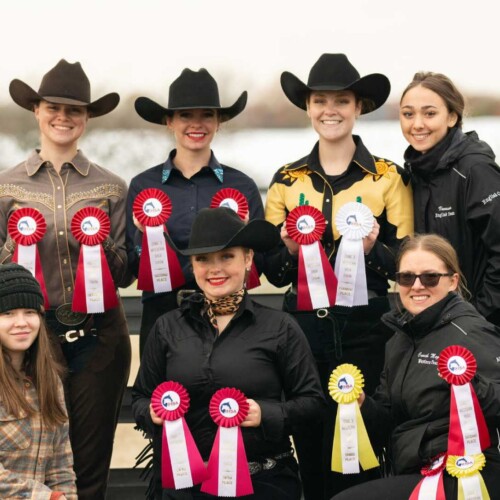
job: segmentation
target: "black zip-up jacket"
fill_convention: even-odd
[[[472,302],[487,319],[500,326],[500,169],[495,162],[495,156],[489,145],[479,139],[475,132],[464,133],[459,129],[452,129],[443,141],[425,154],[419,153],[409,146],[405,154],[405,167],[411,171],[414,201],[415,233],[436,233],[448,239],[456,250],[459,257],[460,265],[467,281],[467,286],[472,294]]]
[[[484,453],[489,466],[497,467],[500,475],[500,453],[498,449],[498,429],[500,425],[500,330],[482,317],[471,304],[467,303],[454,293],[450,293],[447,297],[414,317],[407,313],[389,312],[382,317],[382,321],[396,332],[386,345],[386,358],[380,385],[372,398],[367,397],[361,408],[363,418],[373,444],[381,446],[389,445],[394,472],[398,474],[416,473],[434,457],[447,449],[451,386],[438,375],[437,360],[440,353],[446,346],[459,345],[471,350],[477,362],[477,372],[472,381],[472,385],[476,393],[490,432],[491,446]]]

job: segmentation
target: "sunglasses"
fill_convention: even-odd
[[[395,272],[395,280],[400,286],[411,287],[415,282],[418,277],[423,286],[428,287],[433,287],[437,286],[439,282],[441,277],[446,276],[451,277],[455,273],[438,273],[432,272],[417,274],[410,272]]]

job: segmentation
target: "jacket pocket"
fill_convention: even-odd
[[[26,449],[30,446],[32,439],[32,432],[29,418],[17,418],[11,415],[5,415],[0,412],[0,451],[13,451]]]

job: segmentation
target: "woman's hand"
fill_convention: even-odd
[[[163,425],[163,420],[157,416],[157,415],[154,411],[151,404],[149,405],[151,420],[152,418],[153,423],[157,425]]]
[[[290,254],[295,256],[298,255],[299,251],[299,244],[290,237],[289,237],[288,233],[286,229],[286,222],[285,220],[281,228],[280,234],[281,238],[288,250]]]
[[[380,226],[377,221],[378,220],[374,219],[374,224],[372,230],[367,236],[363,238],[363,245],[364,255],[368,255],[373,248],[378,237],[380,230]]]
[[[365,400],[366,396],[366,395],[363,391],[358,398],[357,402],[358,402],[359,407],[361,408]]]
[[[256,427],[260,426],[261,422],[261,409],[258,403],[252,399],[246,399],[249,405],[249,409],[248,414],[245,420],[241,423],[241,427]]]
[[[134,214],[133,216],[133,221],[135,226],[142,232],[144,232],[144,227],[138,220]]]

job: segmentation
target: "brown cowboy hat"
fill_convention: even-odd
[[[169,87],[169,94],[168,107],[164,107],[152,100],[146,97],[139,97],[135,102],[135,107],[136,111],[141,117],[147,121],[158,124],[165,124],[167,116],[172,116],[175,110],[192,109],[214,109],[218,111],[221,122],[227,121],[233,118],[244,110],[247,100],[247,91],[243,92],[233,105],[226,107],[221,107],[220,103],[218,87],[215,80],[206,69],[202,68],[198,71],[193,71],[189,68],[185,68],[180,75]]]
[[[242,220],[236,212],[226,207],[218,207],[216,208],[204,208],[199,211],[192,225],[188,247],[182,250],[177,248],[167,233],[165,235],[170,245],[179,253],[186,256],[196,255],[216,252],[227,248],[239,246],[261,252],[270,250],[280,242],[279,230],[271,223],[262,219],[254,219],[246,223]]]
[[[53,103],[62,104],[86,106],[90,117],[97,117],[111,112],[118,104],[120,99],[118,93],[110,93],[91,103],[90,83],[79,62],[69,63],[62,58],[51,70],[46,73],[42,79],[38,92],[19,79],[12,80],[9,87],[10,95],[16,104],[30,111],[34,111],[34,105],[43,100]]]
[[[359,73],[344,54],[323,54],[313,66],[310,71],[307,85],[290,72],[283,72],[281,76],[281,85],[285,94],[291,102],[301,109],[307,110],[306,101],[311,91],[344,90],[351,90],[360,98],[371,101],[371,103],[363,103],[362,114],[373,111],[384,104],[390,93],[390,81],[385,75],[376,73],[361,77]]]

